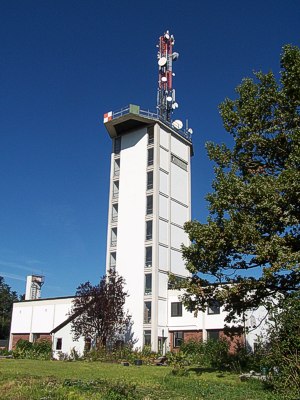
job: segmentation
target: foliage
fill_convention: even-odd
[[[124,307],[127,294],[124,290],[124,279],[115,272],[115,270],[110,270],[107,276],[105,274],[101,279],[99,284],[94,286],[89,282],[82,284],[77,288],[76,295],[73,301],[73,307],[70,315],[74,318],[72,321],[72,330],[75,341],[82,336],[99,346],[113,346],[117,340],[121,340],[129,333],[131,325],[131,317],[124,311]]]
[[[227,368],[229,365],[229,342],[224,338],[218,340],[196,341],[189,341],[181,345],[180,350],[186,360],[189,360],[189,364],[197,364],[203,367],[212,368],[220,370]]]
[[[270,372],[269,377],[269,382],[273,385],[275,389],[281,393],[283,399],[300,399],[300,292],[283,301],[280,305],[280,308],[274,308],[268,327],[268,334],[265,346],[265,365]]]
[[[10,286],[5,283],[4,278],[0,276],[0,339],[6,339],[9,337],[11,318],[13,303],[18,300],[17,293],[11,290]]]
[[[132,349],[132,346],[128,345],[125,345],[119,348],[109,349],[102,347],[93,349],[85,353],[84,358],[89,361],[115,362],[121,363],[122,362],[129,362],[130,364],[134,364],[136,360],[141,360],[144,366],[145,365],[153,364],[153,361],[158,358],[158,354],[151,351],[149,347],[145,346],[141,349]]]
[[[47,360],[51,359],[52,355],[52,345],[51,341],[47,340],[41,340],[33,343],[23,339],[21,339],[17,342],[16,347],[13,351],[14,358],[36,359],[43,360]]]
[[[225,129],[233,138],[233,147],[207,143],[208,156],[215,162],[215,179],[213,183],[213,192],[208,195],[209,215],[206,223],[192,221],[185,223],[185,230],[188,234],[191,242],[191,246],[183,246],[183,254],[187,267],[192,276],[185,281],[186,293],[182,298],[188,310],[204,310],[210,300],[217,299],[228,313],[226,322],[241,323],[245,310],[258,307],[264,300],[267,307],[271,306],[270,297],[285,296],[292,291],[299,290],[300,274],[299,266],[300,250],[300,49],[290,45],[286,45],[281,56],[281,76],[279,84],[272,72],[267,73],[257,72],[254,79],[247,78],[236,88],[237,100],[227,99],[219,106]]]

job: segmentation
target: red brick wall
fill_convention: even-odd
[[[39,338],[37,339],[37,343],[38,342],[42,341],[47,340],[51,342],[52,342],[52,338],[50,334],[40,334]]]
[[[220,330],[219,336],[220,340],[222,338],[226,338],[229,342],[229,351],[231,354],[235,352],[237,344],[241,344],[241,346],[244,342],[244,335],[239,336],[237,335],[230,337],[226,336],[222,330]],[[184,331],[184,341],[185,343],[192,340],[195,341],[202,341],[203,339],[203,335],[202,331]],[[178,347],[174,348],[173,346],[174,340],[173,341],[174,332],[170,332],[170,351],[174,351],[175,352],[180,351]]]
[[[183,334],[184,341],[185,343],[189,341],[202,341],[202,336],[203,338],[202,331],[184,331],[184,336]],[[170,350],[175,352],[179,351],[179,349],[178,347],[174,348],[173,346],[174,340],[174,332],[170,332]]]
[[[13,334],[12,337],[12,349],[14,349],[17,343],[20,339],[27,340],[29,340],[29,334]]]
[[[220,334],[220,338],[224,338],[229,341],[229,353],[233,354],[236,350],[236,346],[239,345],[243,345],[244,343],[244,336],[243,334],[239,336],[237,335],[232,336],[234,337],[230,337],[226,335],[225,335],[223,331],[221,331]]]

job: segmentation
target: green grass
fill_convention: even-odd
[[[117,364],[109,364],[97,362],[87,362],[81,361],[75,362],[24,360],[13,360],[0,360],[0,400],[8,400],[53,400],[79,400],[84,399],[121,400],[125,399],[164,400],[203,400],[276,400],[274,393],[264,390],[260,382],[240,382],[238,375],[228,373],[204,372],[200,370],[190,371],[189,376],[172,376],[171,367],[141,366],[131,366],[127,367]]]

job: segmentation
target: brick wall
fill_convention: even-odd
[[[14,349],[17,343],[20,339],[27,340],[29,340],[29,333],[27,334],[23,333],[25,334],[13,334],[12,337],[12,349]]]
[[[202,341],[202,336],[203,338],[202,331],[184,331],[183,335],[185,343],[189,341]],[[170,350],[175,352],[179,351],[179,348],[177,347],[173,348],[174,342],[174,332],[170,332]]]

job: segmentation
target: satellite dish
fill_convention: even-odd
[[[169,31],[167,31],[164,36],[167,40],[169,40],[170,36],[168,32]]]
[[[193,133],[193,131],[190,127],[187,132],[192,135]]]
[[[178,108],[178,103],[174,102],[172,105],[173,110],[174,109]]]
[[[165,77],[163,77],[161,78],[162,82],[167,82],[167,78]]]
[[[175,120],[174,122],[173,120],[172,126],[175,128],[180,130],[181,128],[182,130],[183,124],[181,120]]]
[[[175,76],[175,73],[173,71],[172,76]]]
[[[172,54],[172,60],[175,61],[179,58],[179,53],[175,52]]]
[[[169,102],[173,101],[172,100],[172,97],[171,96],[167,96],[166,100]]]
[[[164,66],[167,62],[167,58],[165,57],[161,57],[158,61],[158,65],[160,66]]]

